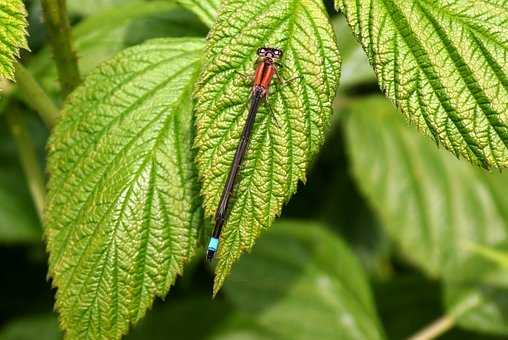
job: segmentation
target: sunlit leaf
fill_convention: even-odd
[[[508,166],[508,65],[506,58],[508,51],[508,0],[465,1],[457,0],[442,1],[414,0],[406,1],[384,0],[359,1],[351,0],[336,0],[337,5],[346,17],[355,34],[364,47],[375,70],[381,86],[388,97],[395,102],[405,117],[421,131],[433,137],[435,141],[457,155],[486,168]]]
[[[201,39],[182,38],[155,40],[126,50],[94,71],[66,102],[62,117],[49,141],[48,167],[50,175],[48,199],[45,216],[45,231],[48,243],[50,272],[54,285],[58,288],[56,307],[60,314],[60,322],[70,338],[118,338],[127,331],[130,322],[135,322],[141,318],[156,296],[164,296],[195,249],[200,219],[200,201],[191,153],[191,90],[199,70],[199,60],[203,46]]]
[[[23,2],[20,0],[0,0],[0,78],[14,79],[14,66],[15,58],[19,56],[19,52],[21,48],[28,48],[26,37],[26,28],[27,24],[26,17],[26,11]]]
[[[210,36],[204,59],[205,64],[195,93],[196,103],[195,107],[197,134],[195,144],[198,148],[197,162],[202,182],[202,191],[207,216],[213,216],[223,189],[245,121],[251,88],[250,81],[237,72],[253,74],[256,51],[260,46],[276,46],[284,51],[283,63],[287,66],[280,69],[280,77],[294,80],[285,86],[279,84],[272,87],[268,102],[273,111],[272,116],[267,105],[262,105],[258,113],[232,202],[228,221],[225,226],[218,255],[214,291],[219,290],[233,264],[245,250],[249,250],[262,230],[268,228],[281,210],[283,203],[289,199],[294,192],[299,181],[304,180],[309,162],[322,144],[332,111],[331,104],[338,83],[340,62],[334,35],[322,3],[316,0],[283,1],[267,0],[258,1],[232,0],[224,4]]]

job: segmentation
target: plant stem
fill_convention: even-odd
[[[436,320],[426,327],[408,339],[409,340],[427,340],[434,339],[439,336],[451,329],[455,325],[455,321],[453,317],[449,315],[446,315]]]
[[[49,38],[58,71],[62,94],[65,98],[80,82],[80,77],[77,58],[72,46],[70,27],[65,0],[41,0],[42,7],[45,20],[48,31]]]
[[[45,184],[44,177],[37,160],[35,149],[25,125],[23,121],[19,116],[20,112],[16,110],[14,106],[10,105],[5,112],[7,123],[12,134],[18,149],[18,153],[23,170],[39,217],[42,221],[43,210],[45,199]]]
[[[448,314],[441,317],[419,331],[414,335],[408,338],[408,340],[429,340],[434,339],[451,329],[453,327],[454,327],[458,318],[463,315],[467,312],[481,305],[483,301],[481,295],[474,293],[472,293],[459,304],[454,307]]]
[[[18,63],[16,66],[16,70],[15,74],[16,78],[16,83],[23,100],[28,106],[37,112],[49,128],[53,127],[57,119],[59,112],[56,106],[46,93],[36,81],[28,70]]]

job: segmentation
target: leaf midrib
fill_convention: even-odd
[[[470,68],[446,34],[441,26],[432,15],[429,11],[420,6],[421,11],[434,28],[438,35],[442,43],[445,47],[454,65],[456,70],[460,75],[471,95],[474,99],[477,106],[480,107],[485,117],[493,128],[501,142],[508,148],[508,135],[504,135],[498,128],[505,128],[503,122],[498,119],[498,114],[491,106],[490,100],[479,85]],[[495,152],[491,153],[495,158]]]
[[[138,170],[128,185],[129,189],[121,207],[120,215],[113,229],[112,236],[107,239],[105,254],[107,255],[98,261],[106,261],[111,248],[112,243],[116,243],[114,235],[115,235],[130,196],[133,191],[134,183],[138,180],[140,175],[144,171],[151,159],[154,164],[155,157],[155,153],[159,145],[162,141],[161,136],[167,133],[168,127],[171,121],[176,118],[174,113],[182,101],[176,98],[173,107],[167,110],[173,113],[168,115],[156,139],[152,152],[146,154]],[[74,275],[81,261],[93,240],[99,227],[108,216],[116,205],[124,193],[123,189],[118,195],[114,202],[104,214],[99,223],[97,223],[93,233],[89,238],[86,247],[78,258],[78,262],[73,271],[65,286],[60,289],[65,292],[73,281]],[[136,139],[156,122],[160,119],[160,115],[158,115],[144,127],[138,135],[137,135],[116,155],[114,160],[109,164],[105,172],[107,172],[117,157],[123,153]],[[139,319],[142,291],[139,296],[138,306],[136,310],[131,312]],[[95,304],[96,299],[99,289],[96,289],[94,298],[86,310],[92,309]],[[196,62],[190,64],[174,75],[175,77],[184,72],[189,68],[195,66]],[[193,84],[189,83],[186,90],[182,91],[180,98],[184,97],[189,94],[189,90]],[[92,277],[93,271],[90,271],[85,280],[86,283]],[[171,77],[159,85],[163,87],[172,79]],[[86,331],[87,336],[90,328],[91,316]],[[87,286],[85,283],[82,287],[78,296],[81,296],[81,291]],[[114,313],[118,314],[118,298],[117,305]],[[151,171],[151,179],[153,176],[153,169],[155,165],[153,164]],[[143,280],[138,286],[143,290]],[[150,190],[154,190],[154,184],[150,185]],[[103,264],[101,272],[101,277],[105,267]],[[115,324],[116,332],[119,325]],[[99,278],[98,285],[100,285],[101,278]],[[101,175],[101,180],[105,177]],[[149,230],[145,231],[148,235]],[[144,270],[140,271],[144,274]],[[146,255],[142,257],[146,258]]]
[[[157,115],[133,137],[130,140],[114,157],[103,172],[99,182],[95,185],[94,190],[88,196],[76,214],[75,218],[65,225],[60,225],[61,229],[69,229],[68,226],[75,223],[77,220],[81,219],[85,208],[89,205],[90,201],[97,192],[97,188],[105,179],[104,174],[108,172],[118,158],[123,156],[124,152],[130,148],[142,134],[160,119],[160,115]],[[106,126],[103,130],[101,130],[99,138],[103,136],[113,125],[114,123],[124,115],[127,110],[131,111],[135,104],[139,105],[143,104],[143,100],[150,97],[154,93],[165,86],[177,76],[193,66],[193,64],[189,64],[178,72],[173,76],[168,78],[160,84],[159,84],[153,89],[149,91],[143,96],[137,99],[133,105],[131,105],[113,119],[111,123]],[[54,266],[57,266],[60,261],[60,259],[67,247],[67,244],[74,228],[68,233],[63,242],[64,246],[60,247],[60,250],[54,260]],[[62,186],[63,188],[67,183],[67,179],[72,177],[70,176],[78,166],[77,161],[74,167],[70,170],[66,172]],[[87,149],[88,150],[92,147],[98,144],[98,139],[96,143],[91,143]],[[90,173],[87,177],[82,180],[86,181],[94,173]],[[80,162],[87,158],[80,155]],[[94,235],[97,228],[95,228]]]
[[[396,4],[391,0],[379,0],[384,5],[386,13],[389,14],[394,27],[397,29],[398,35],[402,37],[414,59],[418,63],[419,69],[423,72],[432,88],[434,93],[438,99],[442,108],[448,113],[448,117],[455,127],[464,141],[466,146],[485,167],[489,167],[487,160],[483,155],[480,149],[463,124],[455,108],[450,103],[450,99],[444,91],[444,87],[440,80],[429,59],[427,53],[412,30],[404,14]],[[419,57],[414,53],[416,47],[420,52]],[[403,22],[399,22],[394,15],[397,14]],[[427,59],[422,66],[421,58]],[[408,34],[403,34],[405,27]],[[449,134],[447,138],[451,141]]]

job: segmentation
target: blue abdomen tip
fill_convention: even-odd
[[[210,240],[208,247],[208,250],[216,251],[218,247],[219,241],[219,239],[217,238],[212,237]]]

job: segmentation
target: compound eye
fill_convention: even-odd
[[[264,55],[266,53],[266,49],[264,48],[259,48],[257,52],[258,55]]]

